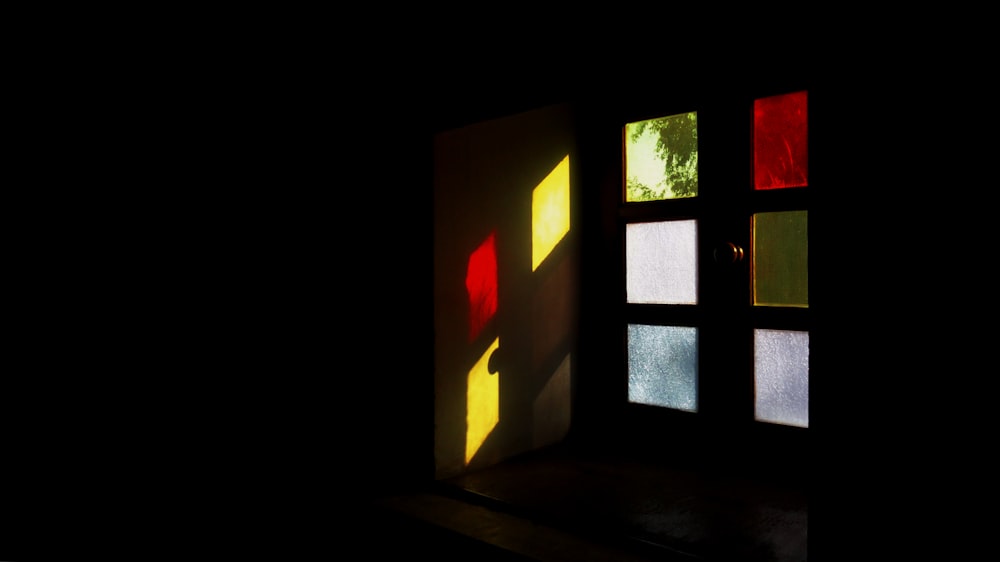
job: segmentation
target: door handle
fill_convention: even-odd
[[[717,264],[733,264],[741,262],[744,258],[744,252],[743,248],[736,244],[731,242],[725,242],[717,244],[713,251],[713,257]]]

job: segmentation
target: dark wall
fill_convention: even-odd
[[[59,72],[28,114],[36,117],[33,168],[40,172],[16,194],[10,261],[13,336],[0,390],[4,488],[1,558],[53,558],[47,554],[98,555],[256,551],[285,552],[323,543],[332,515],[375,490],[424,481],[433,471],[432,137],[435,132],[554,103],[599,101],[610,105],[631,93],[617,69],[670,63],[659,56],[636,62],[604,49],[614,34],[547,35],[543,32],[427,30],[427,36],[373,35],[400,48],[376,56],[369,43],[343,38],[344,20],[328,29],[240,25],[227,19],[225,39],[195,45],[186,34],[158,44],[156,59],[136,54],[108,65],[106,57],[88,58],[70,74]],[[887,352],[882,325],[867,315],[870,291],[889,297],[900,285],[871,274],[859,277],[832,265],[826,332],[844,317],[863,326],[824,351],[831,377],[868,378],[877,391],[889,385],[877,373],[900,373],[899,354]],[[861,121],[827,120],[846,127],[822,145],[829,155],[845,149],[869,164],[900,132],[862,110],[886,107],[889,99],[848,61],[811,65],[808,43],[765,73],[807,70],[847,94],[843,113]],[[695,63],[672,67],[684,80],[664,80],[662,91],[689,95],[751,75],[761,68],[746,64],[757,52],[697,49]],[[826,255],[883,256],[880,248],[913,229],[887,227],[886,214],[864,216],[842,239],[820,241]],[[839,168],[837,179],[866,194],[912,193],[859,164]],[[845,457],[838,427],[831,455],[851,475],[862,469],[858,456]],[[850,391],[828,379],[819,383],[857,413]],[[824,218],[832,223],[848,205],[839,195],[829,195]],[[599,222],[586,244],[605,244]],[[863,227],[875,225],[884,233],[874,240]],[[886,429],[888,442],[907,432]],[[898,211],[894,199],[878,210]]]
[[[326,535],[331,512],[346,509],[375,488],[413,480],[432,470],[431,122],[398,74],[368,76],[357,69],[318,70],[330,61],[315,53],[299,58],[294,48],[267,49],[256,43],[230,58],[215,50],[182,53],[138,76],[116,67],[84,74],[93,88],[76,96],[74,108],[43,124],[63,150],[38,155],[39,180],[28,181],[18,192],[9,266],[12,296],[10,353],[0,387],[0,435],[4,487],[0,558],[45,559],[83,555],[108,556],[302,551]],[[128,76],[129,96],[120,95],[121,76]],[[380,152],[393,153],[388,167]]]

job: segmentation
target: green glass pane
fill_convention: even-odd
[[[807,211],[783,211],[758,213],[753,216],[752,227],[752,270],[753,304],[757,306],[773,306],[808,307],[808,256]]]
[[[697,329],[692,327],[661,326],[630,324],[628,328],[628,398],[630,402],[659,406],[688,411],[697,411],[698,335]]]
[[[698,156],[697,111],[625,124],[625,196],[627,202],[648,201],[698,196]]]

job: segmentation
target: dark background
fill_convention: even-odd
[[[843,196],[823,197],[821,213],[850,222],[836,239],[819,239],[816,250],[845,261],[822,272],[830,306],[818,318],[819,330],[837,331],[844,355],[827,349],[825,372],[843,373],[844,386],[830,384],[821,405],[845,409],[841,424],[820,431],[829,478],[815,496],[818,537],[833,544],[848,532],[850,546],[879,535],[899,549],[897,538],[940,523],[945,514],[930,509],[928,487],[957,480],[926,469],[964,454],[923,393],[950,378],[982,373],[958,348],[943,309],[927,302],[933,287],[924,256],[955,262],[941,238],[925,236],[926,199],[914,201],[914,193],[940,193],[940,183],[907,166],[899,142],[913,138],[908,107],[931,110],[933,95],[881,51],[850,55],[808,34],[744,49],[707,31],[680,56],[635,56],[659,44],[654,33],[626,50],[614,24],[552,35],[548,26],[394,28],[352,18],[333,18],[329,26],[215,14],[204,27],[165,25],[148,35],[142,25],[114,40],[58,43],[21,81],[27,125],[13,154],[22,172],[10,203],[8,359],[0,388],[3,480],[1,556],[10,560],[49,559],[66,555],[121,556],[323,552],[349,531],[337,526],[370,494],[425,482],[433,472],[432,138],[435,132],[556,102],[593,106],[629,99],[636,69],[660,68],[662,95],[697,96],[742,80],[806,73],[840,98],[844,126],[823,142],[842,159]],[[975,451],[989,443],[970,436]]]

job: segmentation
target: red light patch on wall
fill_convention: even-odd
[[[496,247],[495,242],[495,232],[492,232],[471,255],[469,259],[466,280],[466,287],[469,299],[469,342],[474,341],[479,334],[496,313],[498,292]]]
[[[754,103],[753,143],[754,187],[759,190],[808,186],[808,165],[807,158],[808,140],[807,91],[792,93],[757,99]]]

